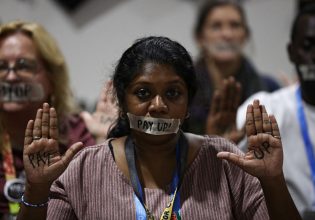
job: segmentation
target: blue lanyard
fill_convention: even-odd
[[[136,209],[136,219],[139,220],[147,220],[147,215],[150,214],[146,211],[145,206],[143,199],[143,192],[139,179],[138,180],[138,185],[137,183],[138,192],[140,193],[140,197],[139,198],[135,192],[134,195],[134,201]],[[177,187],[179,182],[179,177],[177,168],[173,177],[170,191],[173,193],[169,196],[172,198]],[[174,201],[173,212],[176,213],[177,216],[180,215],[180,194],[179,192],[174,196],[176,196]],[[178,148],[177,146],[176,150],[177,152],[177,148]],[[177,153],[176,156],[178,155]]]
[[[134,189],[134,200],[136,211],[136,220],[149,220],[153,219],[152,213],[149,211],[144,202],[144,193],[136,169],[135,161],[134,144],[129,136],[126,141],[126,149],[125,147],[126,157],[127,161],[130,175],[131,182]],[[171,193],[172,192],[170,196],[172,201],[175,191],[179,191],[180,184],[183,177],[186,162],[188,147],[187,141],[182,133],[178,142],[176,146],[176,167],[171,184],[170,189]],[[177,219],[180,219],[180,194],[179,192],[175,194],[172,213],[176,215]],[[181,148],[180,145],[184,145]]]
[[[302,134],[303,139],[307,155],[307,156],[311,171],[311,175],[314,189],[315,191],[315,157],[313,149],[313,145],[312,145],[308,131],[307,122],[305,116],[303,107],[302,102],[302,98],[301,89],[299,86],[296,92],[297,104],[297,110],[301,134]],[[313,208],[315,208],[315,201],[313,201]]]

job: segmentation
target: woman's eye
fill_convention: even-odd
[[[237,21],[233,21],[230,23],[230,27],[234,30],[237,30],[242,28],[243,27],[241,23]]]
[[[222,28],[222,24],[219,22],[215,22],[211,24],[210,23],[209,28],[214,31],[219,30]]]
[[[136,92],[136,96],[140,99],[144,99],[148,98],[151,94],[149,90],[145,89],[142,88],[142,89],[137,90]]]
[[[8,69],[8,64],[4,61],[0,61],[0,71],[7,71]]]
[[[305,40],[303,43],[303,49],[307,51],[311,50],[311,49],[313,46],[312,42],[309,40]]]
[[[177,98],[180,94],[180,92],[176,89],[171,89],[167,91],[166,94],[167,97],[172,99]]]
[[[35,72],[36,70],[36,62],[31,60],[25,59],[21,59],[16,62],[16,67],[17,69],[26,71]]]

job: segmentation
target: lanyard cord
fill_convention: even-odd
[[[175,209],[179,210],[180,206],[179,201],[179,196],[180,195],[176,196],[177,190],[178,192],[184,175],[187,158],[188,150],[188,143],[183,133],[181,131],[179,139],[176,146],[176,170],[173,179],[172,184],[172,188],[173,198],[171,199],[171,203],[175,202]],[[137,172],[135,158],[135,145],[130,136],[128,136],[126,140],[125,148],[125,152],[130,176],[131,183],[135,194],[137,198],[145,209],[146,215],[149,219],[154,219],[151,213],[146,206],[144,202],[144,194]],[[163,214],[161,217],[162,218]]]
[[[3,139],[3,145],[1,149],[2,158],[3,162],[3,167],[5,174],[5,178],[7,182],[16,178],[16,171],[14,165],[14,161],[11,144],[9,135],[6,133],[2,135]],[[16,215],[18,213],[19,209],[19,205],[17,202],[9,201],[8,204],[9,204],[9,208],[10,214]]]
[[[302,102],[301,87],[298,87],[297,91],[296,89],[297,106],[297,110],[300,128],[301,134],[303,138],[305,148],[307,155],[307,156],[311,171],[311,175],[313,184],[314,192],[315,190],[315,158],[313,148],[313,146],[311,142],[309,134],[308,129],[307,123],[303,107]],[[315,201],[313,201],[313,205],[312,203],[313,208],[315,208]]]

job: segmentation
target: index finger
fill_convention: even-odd
[[[281,135],[280,137],[280,132],[276,119],[274,115],[270,115],[269,118],[271,122],[272,134],[273,136],[279,139],[280,139]]]
[[[34,121],[33,120],[29,120],[26,127],[25,134],[24,143],[24,147],[26,147],[26,146],[31,144],[33,139],[32,133],[34,124]]]

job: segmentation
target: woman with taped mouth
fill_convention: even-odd
[[[86,145],[90,145],[95,144],[95,140],[87,129],[85,124],[78,114],[78,108],[75,106],[73,97],[70,90],[68,71],[64,58],[59,49],[55,41],[45,29],[39,24],[21,21],[14,21],[5,23],[0,26],[0,150],[0,219],[13,219],[18,212],[19,204],[24,188],[25,176],[23,164],[23,146],[25,129],[29,119],[35,117],[37,110],[46,102],[55,107],[59,121],[58,128],[60,135],[58,140],[60,153],[63,154],[69,146],[78,141],[82,141]],[[36,135],[32,138],[35,140],[41,138]],[[35,129],[42,129],[36,125]]]
[[[118,63],[113,76],[113,84],[116,91],[120,109],[120,116],[116,125],[110,132],[110,139],[99,145],[82,148],[82,143],[75,143],[62,157],[58,152],[58,139],[56,111],[46,103],[37,113],[36,119],[28,122],[25,134],[24,160],[27,182],[18,219],[152,219],[265,219],[301,219],[287,190],[282,171],[282,147],[280,135],[275,118],[267,114],[263,105],[257,100],[247,108],[247,133],[249,144],[248,152],[244,155],[230,142],[218,136],[202,136],[182,132],[181,125],[189,114],[188,109],[196,89],[195,74],[191,58],[188,53],[180,44],[165,37],[147,37],[138,40],[124,52]],[[32,140],[33,135],[42,136],[40,140]],[[48,159],[43,161],[38,159],[42,156]]]
[[[194,36],[198,46],[200,53],[195,63],[195,67],[197,76],[198,89],[191,105],[191,114],[189,119],[185,125],[188,131],[199,134],[219,134],[237,143],[246,134],[242,131],[237,131],[235,124],[236,108],[251,95],[259,91],[273,91],[279,88],[278,84],[272,77],[261,75],[252,64],[249,59],[243,52],[243,49],[250,39],[250,29],[247,21],[245,12],[239,3],[228,1],[206,1],[199,9],[194,30]],[[226,116],[222,114],[226,112]],[[217,123],[215,120],[217,116]]]

